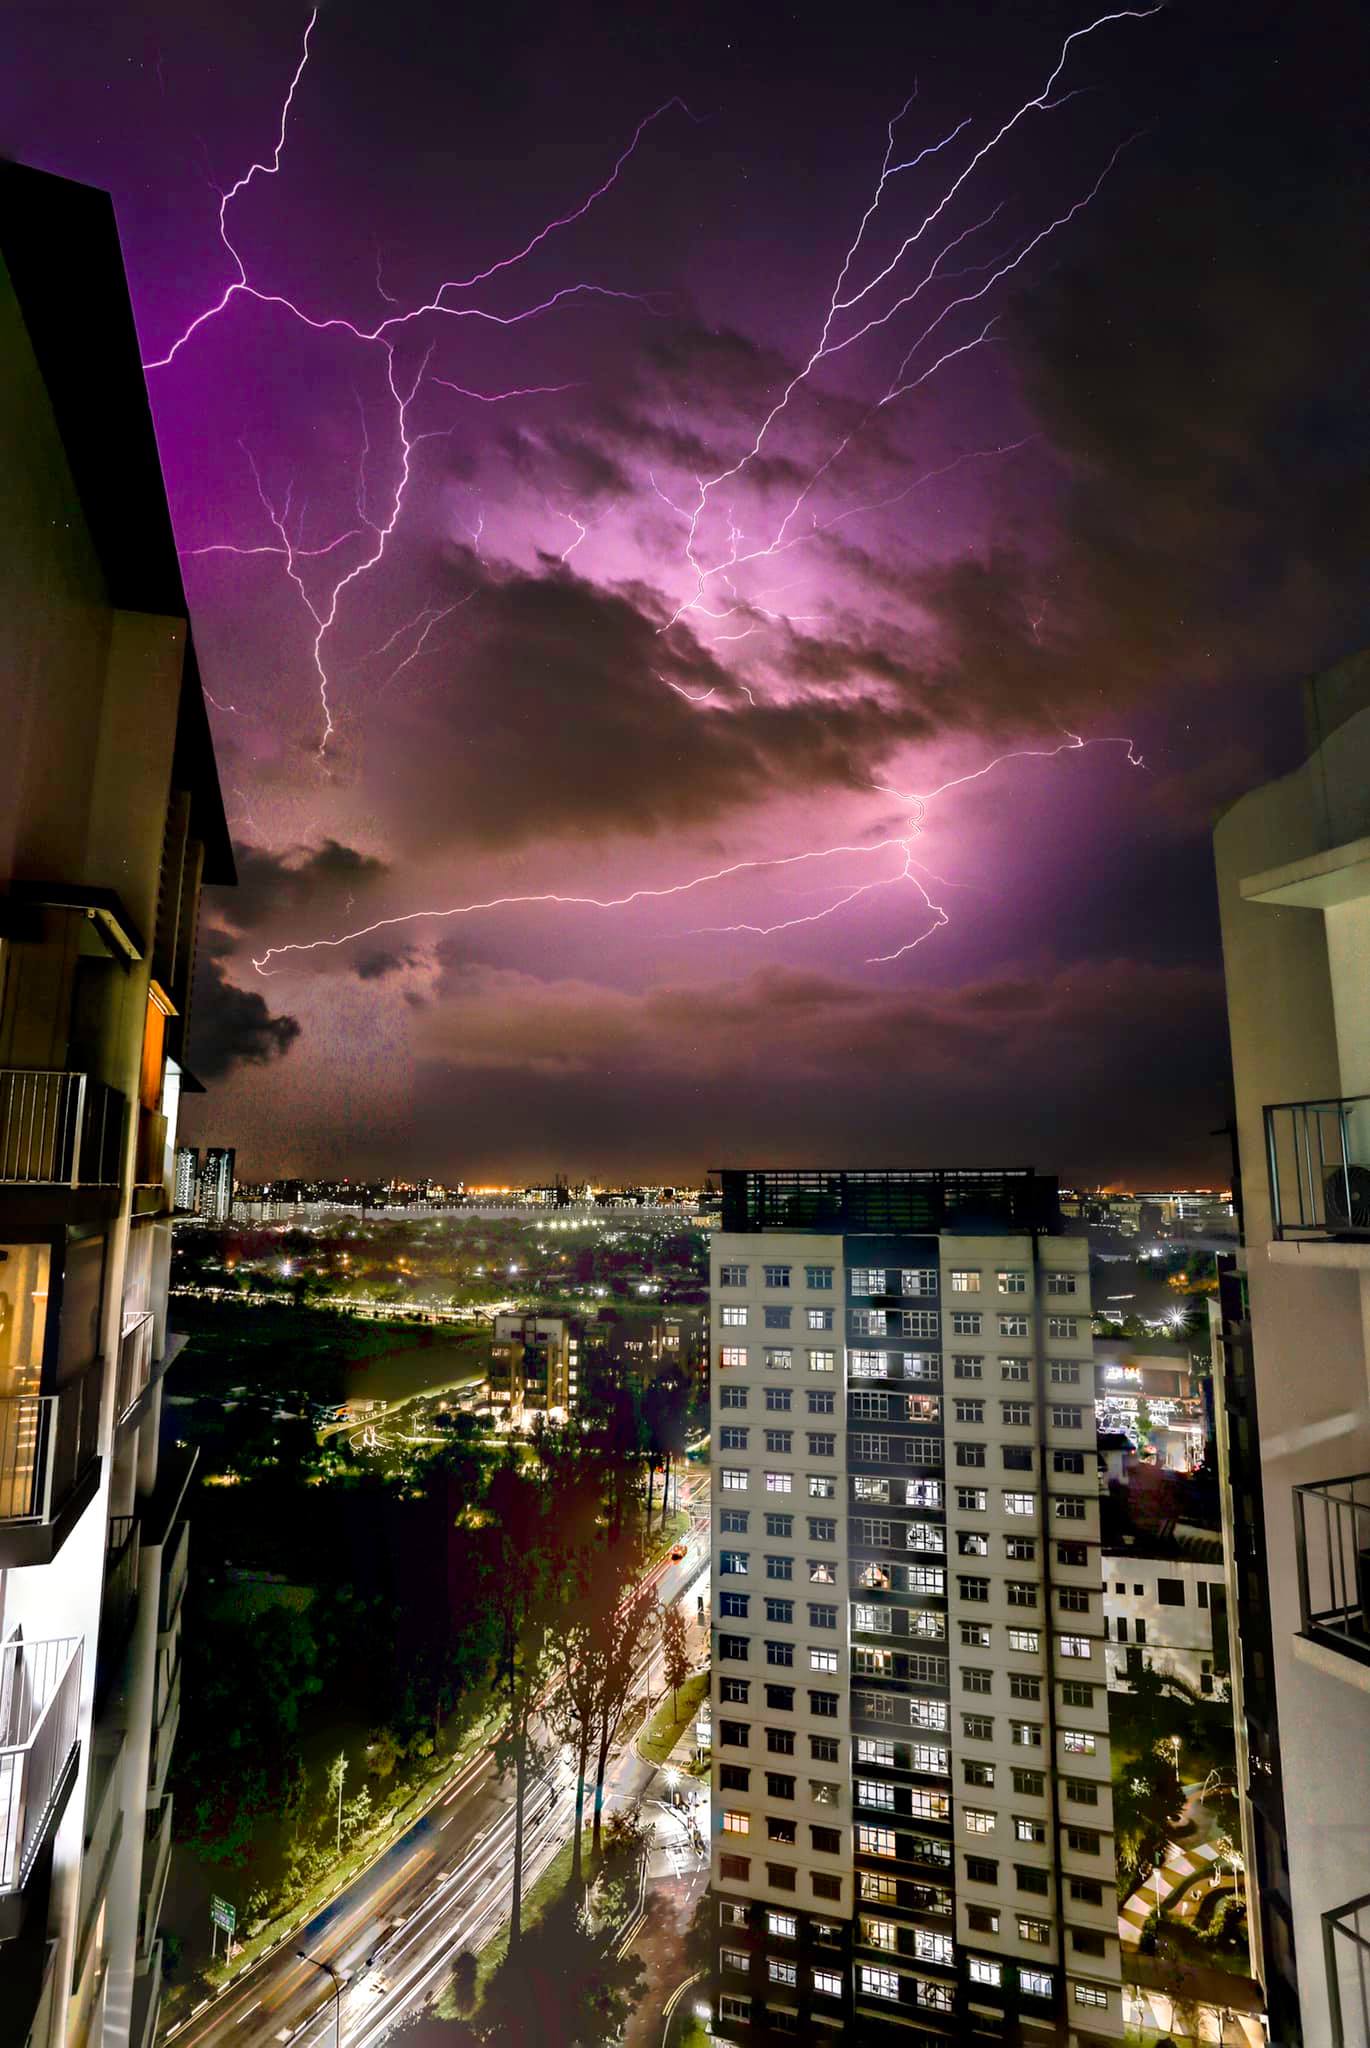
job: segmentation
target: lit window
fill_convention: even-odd
[[[765,1488],[768,1494],[790,1494],[793,1489],[793,1474],[782,1471],[766,1471],[765,1476]]]
[[[1074,1996],[1076,2004],[1096,2008],[1106,2008],[1108,2004],[1108,1996],[1106,1991],[1098,1987],[1076,1982],[1074,1986]]]
[[[900,1292],[907,1296],[932,1296],[938,1292],[937,1272],[935,1268],[923,1268],[921,1269],[902,1269],[900,1275]]]
[[[723,1817],[723,1831],[739,1835],[747,1835],[750,1831],[750,1817],[747,1813],[736,1810],[725,1810]]]
[[[1051,1922],[1019,1914],[1017,1922],[1019,1938],[1026,1943],[1043,1946],[1049,1945],[1052,1932]]]
[[[1063,1747],[1067,1753],[1093,1756],[1096,1752],[1096,1736],[1092,1733],[1076,1730],[1062,1730]]]
[[[797,1919],[795,1915],[778,1911],[772,1909],[767,1912],[766,1919],[767,1931],[771,1936],[784,1939],[795,1939],[797,1934]]]
[[[977,1270],[952,1269],[949,1275],[950,1291],[957,1293],[978,1293],[981,1289],[981,1273]]]
[[[809,1667],[811,1671],[828,1674],[835,1673],[838,1667],[838,1659],[836,1650],[811,1648],[809,1652]]]
[[[723,1347],[721,1354],[721,1365],[723,1369],[737,1369],[746,1367],[748,1360],[748,1355],[745,1347]]]
[[[860,1990],[865,1995],[897,2001],[899,1997],[899,1975],[892,1969],[862,1964],[858,1968]]]
[[[1079,1659],[1089,1659],[1092,1654],[1091,1638],[1080,1636],[1061,1636],[1059,1640],[1060,1654],[1064,1657]]]
[[[1027,1277],[1025,1269],[1002,1269],[997,1274],[997,1283],[1000,1292],[1008,1294],[1024,1294],[1027,1290]]]
[[[791,1371],[793,1366],[793,1351],[789,1348],[766,1347],[764,1355],[765,1368],[770,1371]]]
[[[768,1961],[768,1980],[773,1983],[792,1985],[797,1984],[797,1964],[787,1959],[771,1958]]]
[[[853,1268],[850,1274],[850,1291],[855,1296],[881,1295],[887,1292],[885,1270]]]
[[[841,1974],[833,1971],[816,1969],[812,1973],[812,1987],[817,1994],[833,1997],[841,1997],[843,1981]]]
[[[1030,1333],[1029,1319],[1026,1314],[1016,1313],[1005,1313],[1000,1315],[998,1325],[1000,1335],[1006,1337],[1026,1338]]]
[[[1035,1512],[1035,1495],[1030,1492],[1013,1492],[1005,1491],[1002,1496],[1003,1509],[1006,1514],[1018,1516],[1032,1516]]]
[[[1002,1967],[1000,1963],[979,1957],[971,1956],[968,1960],[968,1971],[971,1982],[992,1986],[999,1986],[1002,1982]]]
[[[913,1930],[914,1953],[919,1961],[951,1966],[954,1960],[954,1945],[951,1936],[918,1927]]]
[[[721,1473],[722,1490],[746,1490],[748,1483],[748,1474],[745,1470],[729,1468],[722,1468]]]
[[[745,1305],[733,1304],[723,1304],[720,1311],[721,1324],[725,1327],[742,1327],[746,1325],[748,1312]]]
[[[1008,1645],[1011,1650],[1036,1654],[1040,1648],[1040,1636],[1037,1630],[1010,1627],[1008,1631]]]
[[[808,1494],[811,1499],[835,1499],[837,1495],[837,1482],[834,1476],[809,1474],[808,1479]]]
[[[1022,1994],[1049,1999],[1052,1995],[1052,1978],[1049,1972],[1020,1967],[1018,1975],[1019,1989]]]
[[[990,1810],[964,1807],[962,1811],[967,1832],[980,1835],[987,1835],[994,1832],[996,1824],[996,1814]]]

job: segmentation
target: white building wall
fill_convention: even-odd
[[[1196,1694],[1218,1697],[1220,1682],[1215,1676],[1211,1599],[1226,1586],[1222,1563],[1198,1563],[1189,1559],[1159,1559],[1122,1552],[1104,1556],[1104,1609],[1108,1627],[1107,1660],[1109,1689],[1127,1690],[1130,1649],[1157,1671],[1176,1678]]]

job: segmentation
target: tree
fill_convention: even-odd
[[[1119,1899],[1126,1899],[1148,1878],[1164,1854],[1183,1815],[1184,1796],[1170,1747],[1158,1745],[1142,1757],[1125,1763],[1114,1788],[1114,1821]]]
[[[602,1674],[597,1705],[597,1740],[593,1821],[592,1850],[597,1858],[601,1847],[603,1790],[611,1742],[637,1679],[640,1656],[653,1625],[657,1604],[653,1589],[639,1586],[632,1589],[612,1609],[601,1615],[596,1653],[602,1660]]]
[[[1172,2032],[1197,2035],[1202,2005],[1200,1976],[1196,1965],[1191,1962],[1172,1933],[1163,1928],[1158,1932],[1154,1957],[1154,1963],[1159,1986],[1171,2005],[1170,2027]]]
[[[367,1747],[366,1756],[366,1769],[378,1779],[384,1780],[392,1775],[403,1754],[403,1747],[392,1729],[386,1726],[376,1731]]]
[[[496,1764],[502,1773],[512,1771],[515,1785],[513,1865],[509,1953],[512,1958],[522,1938],[522,1881],[527,1780],[536,1757],[532,1730],[544,1673],[552,1616],[549,1528],[540,1483],[519,1470],[511,1451],[511,1461],[493,1474],[487,1496],[492,1603],[497,1620],[496,1684],[506,1717],[495,1745]]]
[[[348,1758],[344,1750],[331,1762],[327,1773],[325,1814],[330,1817],[336,1810],[336,1846],[340,1854],[343,1826],[343,1789],[348,1767]]]
[[[472,1950],[464,1949],[457,1954],[451,1965],[450,1983],[453,2002],[459,2015],[467,2015],[472,2011],[475,2001],[478,1973],[478,1958]]]
[[[672,1690],[672,1708],[673,1720],[678,1716],[678,1691],[690,1674],[690,1661],[687,1640],[687,1621],[681,1606],[677,1602],[661,1609],[661,1627],[665,1678]]]

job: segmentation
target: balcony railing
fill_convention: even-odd
[[[1272,1221],[1276,1239],[1309,1236],[1370,1239],[1370,1096],[1266,1106],[1264,1111]]]
[[[1302,1633],[1370,1665],[1370,1473],[1294,1487],[1295,1530]]]
[[[1331,2030],[1331,2048],[1370,2048],[1370,1894],[1323,1915],[1323,1938]]]
[[[41,1525],[52,1521],[97,1453],[102,1366],[98,1360],[78,1379],[55,1394],[16,1397],[0,1400],[0,1532],[8,1525]]]
[[[178,1619],[187,1581],[188,1565],[189,1523],[183,1518],[171,1543],[163,1552],[162,1577],[158,1623],[159,1633],[165,1635],[174,1628]]]
[[[121,1094],[81,1072],[0,1068],[0,1184],[80,1186],[115,1186],[119,1185],[125,1103]]]
[[[135,1515],[111,1517],[107,1541],[104,1586],[98,1641],[97,1699],[101,1698],[122,1666],[136,1608],[140,1559],[140,1528]]]
[[[72,1637],[32,1643],[17,1640],[0,1648],[0,1788],[0,1895],[21,1892],[55,1809],[77,1741],[82,1639]]]
[[[132,1406],[148,1383],[151,1373],[155,1319],[152,1311],[142,1311],[124,1315],[120,1341],[115,1410],[116,1418],[122,1418]]]

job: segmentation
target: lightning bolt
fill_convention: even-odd
[[[501,328],[518,326],[579,298],[618,301],[651,309],[650,297],[587,281],[566,285],[510,315],[479,305],[449,303],[452,296],[468,293],[523,263],[555,234],[581,220],[616,186],[649,129],[673,109],[694,120],[685,102],[674,96],[641,119],[606,177],[577,203],[536,229],[520,247],[470,275],[446,279],[425,300],[403,306],[383,286],[380,253],[376,254],[375,289],[387,306],[400,306],[369,327],[336,314],[316,316],[282,294],[257,286],[230,231],[230,209],[255,181],[279,176],[295,99],[309,61],[311,39],[319,17],[315,7],[304,30],[300,56],[283,99],[273,150],[218,193],[218,234],[234,273],[217,300],[196,315],[163,353],[144,364],[147,372],[167,369],[195,336],[240,297],[279,309],[306,328],[320,334],[337,333],[385,353],[385,376],[391,399],[400,477],[385,522],[375,523],[367,513],[366,464],[370,446],[364,407],[358,397],[363,439],[356,489],[358,516],[371,538],[368,551],[340,576],[320,602],[312,601],[296,569],[306,552],[292,544],[258,479],[259,498],[281,540],[280,547],[248,551],[223,542],[197,552],[271,552],[281,556],[313,622],[312,660],[317,677],[322,726],[319,753],[324,754],[335,728],[324,649],[345,591],[379,565],[402,514],[416,446],[435,435],[411,433],[409,413],[426,378],[434,346],[430,344],[417,373],[404,389],[397,379],[395,348],[399,332],[430,316],[489,323]],[[488,405],[572,389],[570,383],[523,386],[487,393],[446,378],[430,380],[466,399]]]
[[[867,965],[890,964],[916,949],[951,922],[947,909],[932,899],[915,869],[923,865],[912,856],[912,841],[921,835],[928,806],[949,791],[982,779],[1009,762],[1026,759],[1049,759],[1095,746],[1123,746],[1129,767],[1146,767],[1130,736],[1102,736],[1091,739],[1070,732],[1056,747],[1013,749],[962,775],[951,777],[928,792],[912,793],[874,785],[910,807],[905,831],[866,842],[846,842],[796,853],[739,860],[674,883],[636,887],[618,896],[605,897],[548,891],[526,892],[392,914],[338,936],[271,945],[252,962],[259,975],[268,976],[271,962],[287,956],[338,950],[385,930],[422,921],[445,922],[521,908],[614,911],[644,903],[673,900],[744,874],[757,874],[842,858],[874,859],[894,852],[899,858],[895,871],[850,888],[823,909],[764,925],[744,923],[702,928],[712,932],[765,937],[822,922],[871,892],[908,883],[931,916],[927,928],[887,953],[869,956]]]

